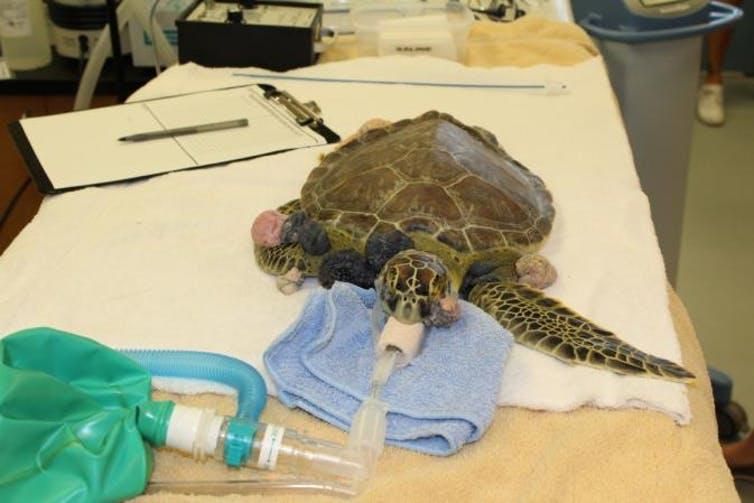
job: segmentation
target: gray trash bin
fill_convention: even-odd
[[[642,187],[650,201],[652,216],[665,262],[668,279],[675,286],[680,248],[688,166],[700,66],[703,35],[732,23],[742,16],[741,10],[730,5],[702,0],[572,0],[573,17],[595,40],[605,61],[612,86],[618,99]]]

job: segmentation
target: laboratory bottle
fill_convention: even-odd
[[[0,0],[0,45],[2,49],[2,55],[8,67],[12,70],[30,70],[46,66],[51,62],[52,55],[50,46],[46,16],[46,10],[43,0]]]

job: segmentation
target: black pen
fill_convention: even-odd
[[[236,119],[233,120],[211,123],[190,126],[149,132],[135,134],[119,138],[118,141],[129,142],[136,142],[182,135],[194,134],[199,133],[248,126],[248,119]]]

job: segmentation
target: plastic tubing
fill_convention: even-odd
[[[121,353],[137,362],[149,371],[153,376],[198,379],[221,383],[236,389],[238,396],[237,417],[256,421],[259,417],[266,404],[267,396],[267,389],[263,378],[255,368],[240,360],[220,354],[205,352],[170,350],[120,350]]]
[[[118,30],[122,31],[128,21],[135,21],[145,30],[154,34],[153,42],[159,59],[168,66],[176,63],[177,59],[173,50],[160,27],[150,30],[150,22],[148,10],[141,0],[123,0],[115,11],[118,22]],[[109,27],[105,27],[100,34],[90,56],[80,81],[75,100],[73,110],[81,110],[89,108],[94,91],[104,63],[110,52],[111,48]]]
[[[397,350],[388,350],[380,360],[372,388],[372,396],[367,400],[357,416],[358,424],[352,432],[346,445],[319,440],[282,427],[257,422],[266,402],[267,389],[263,378],[253,367],[240,360],[216,353],[173,350],[150,350],[137,349],[119,351],[158,377],[202,379],[229,385],[238,391],[238,411],[235,419],[217,415],[215,411],[175,405],[170,411],[164,444],[191,454],[197,459],[204,459],[204,454],[209,454],[231,466],[249,465],[273,471],[278,463],[282,472],[290,474],[276,481],[262,479],[215,481],[214,486],[201,483],[163,482],[155,486],[167,490],[210,492],[221,490],[242,489],[255,492],[273,490],[304,490],[352,496],[359,493],[373,472],[377,460],[384,446],[387,406],[377,398],[393,367]],[[238,454],[239,448],[248,454],[230,463],[228,453]],[[242,429],[229,434],[234,423]],[[252,423],[252,428],[242,426]],[[228,451],[228,441],[232,448]]]
[[[277,489],[320,491],[352,496],[361,492],[374,471],[385,444],[388,406],[380,398],[384,386],[394,369],[401,352],[397,345],[391,344],[378,354],[372,378],[370,394],[356,413],[345,445],[319,440],[282,427],[257,422],[266,401],[266,386],[262,377],[252,366],[234,358],[214,353],[171,350],[121,350],[121,353],[147,369],[153,376],[164,377],[204,379],[229,385],[238,391],[238,421],[227,416],[218,416],[215,411],[177,406],[171,407],[163,444],[193,454],[196,459],[203,459],[206,453],[232,466],[247,465],[274,471],[277,465],[290,476],[277,482],[260,478],[243,481],[215,481],[218,487],[193,484],[162,482],[159,487],[170,490],[217,491],[224,485],[239,489],[238,483],[246,484],[243,488],[250,491]],[[250,421],[254,425],[248,428],[242,421]]]

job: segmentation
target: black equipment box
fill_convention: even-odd
[[[196,0],[176,20],[178,39],[178,56],[181,63],[190,62],[209,67],[239,67],[254,66],[276,71],[283,71],[313,64],[316,58],[315,43],[320,37],[323,8],[321,4],[294,2],[266,2],[262,1],[246,2],[246,6],[235,1]]]

